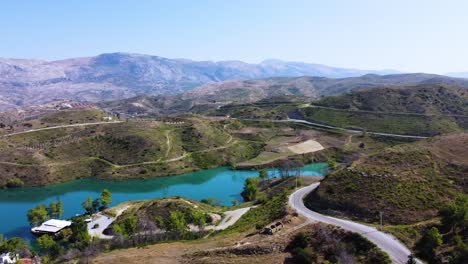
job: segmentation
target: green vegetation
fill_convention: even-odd
[[[28,210],[27,216],[29,223],[30,221],[31,226],[35,226],[39,225],[43,222],[51,218],[60,218],[63,213],[63,206],[61,202],[59,201],[52,201],[47,208],[44,204],[41,204],[35,207]]]
[[[268,174],[267,170],[263,169],[262,168],[259,172],[259,179],[260,177],[261,181],[264,181],[268,179]]]
[[[87,198],[82,202],[82,206],[86,213],[90,215],[96,213],[99,209],[99,199],[97,199],[93,200],[91,196],[87,196]]]
[[[468,129],[468,93],[462,89],[440,86],[418,86],[414,87],[370,89],[333,97],[327,97],[314,102],[314,107],[298,109],[306,119],[343,128],[353,128],[376,132],[432,136],[440,134]]]
[[[102,210],[103,209],[107,208],[110,203],[111,205],[111,194],[109,190],[105,189],[104,189],[101,194],[100,197],[100,202],[102,206]]]
[[[48,209],[47,207],[48,215],[52,218],[56,218],[60,219],[63,213],[63,205],[61,201],[54,201],[50,203]]]
[[[41,204],[35,207],[28,210],[27,215],[28,221],[30,222],[31,226],[37,226],[41,224],[43,222],[51,218],[61,218],[61,217],[63,213],[63,207],[62,202],[58,201],[52,201],[47,208],[44,204]]]
[[[126,123],[53,129],[17,135],[0,139],[0,169],[3,173],[0,179],[0,186],[12,187],[45,185],[77,179],[84,177],[94,177],[100,179],[122,180],[180,174],[200,169],[236,164],[257,156],[263,147],[263,143],[238,139],[230,134],[221,122],[213,122],[197,116],[186,116],[174,120],[170,118],[166,121],[148,120],[131,120]],[[60,114],[65,116],[70,113],[66,111]]]
[[[389,256],[368,240],[358,234],[348,232],[338,229],[330,227],[326,227],[319,224],[316,224],[307,229],[306,232],[298,232],[289,243],[286,249],[291,253],[294,263],[313,263],[317,262],[319,257],[323,258],[322,263],[343,263],[346,259],[349,263],[352,259],[354,263],[367,263],[371,264],[384,263],[391,263]]]
[[[409,114],[378,113],[366,112],[357,112],[348,110],[332,109],[316,107],[302,108],[300,113],[308,120],[342,128],[347,128],[365,130],[373,132],[377,132],[401,134],[430,136],[459,131],[461,130],[456,120],[448,117],[440,116],[425,116]]]
[[[112,232],[127,239],[135,238],[139,233],[154,237],[150,239],[157,239],[155,236],[158,234],[158,230],[165,230],[169,234],[168,237],[157,238],[164,241],[172,238],[170,237],[182,238],[191,236],[188,227],[189,223],[202,229],[207,223],[211,223],[211,219],[208,214],[219,212],[219,208],[206,204],[179,198],[168,198],[166,199],[159,199],[146,201],[134,202],[112,225]]]
[[[258,183],[259,178],[247,178],[246,180],[245,178],[244,188],[243,192],[241,194],[245,201],[253,201],[257,199],[258,191],[257,183]]]
[[[283,218],[287,213],[287,202],[289,193],[295,188],[295,179],[292,177],[282,179],[277,179],[267,182],[258,183],[259,189],[257,196],[257,207],[251,209],[246,213],[232,226],[221,232],[224,233],[229,233],[245,231],[253,227],[258,227],[259,230],[273,221]]]
[[[356,218],[370,222],[379,222],[379,212],[383,212],[384,223],[397,224],[409,224],[427,220],[434,218],[447,201],[453,200],[458,193],[467,192],[466,179],[468,168],[466,148],[462,147],[468,139],[468,134],[455,134],[425,141],[395,146],[355,161],[350,166],[336,170],[327,176],[318,189],[307,197],[305,205],[320,210],[334,210],[349,217]],[[455,160],[452,156],[460,157]]]
[[[428,230],[427,230],[419,243],[419,253],[423,258],[428,259],[435,259],[436,249],[443,244],[442,236],[439,231],[436,227],[433,227]]]
[[[0,233],[0,254],[8,253],[19,254],[21,258],[22,257],[30,257],[31,255],[30,249],[29,247],[21,238],[17,237],[6,239]]]

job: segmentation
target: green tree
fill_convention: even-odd
[[[42,204],[28,210],[27,215],[28,220],[29,222],[32,226],[36,226],[40,224],[46,220],[49,219],[49,215],[46,206]]]
[[[442,246],[443,239],[442,241],[442,236],[439,231],[436,227],[433,227],[427,231],[426,232],[422,238],[420,242],[419,248],[421,253],[425,258],[430,259],[434,258],[436,250],[441,244]]]
[[[111,204],[111,193],[108,189],[104,189],[101,194],[100,197],[100,201],[102,205],[103,208],[107,208],[108,205]]]
[[[53,248],[56,244],[56,243],[50,236],[46,234],[39,237],[36,241],[41,251],[45,252],[49,252],[49,250]]]
[[[202,227],[206,224],[206,218],[205,214],[199,211],[195,210],[191,210],[190,213],[190,217],[189,215],[191,222],[192,222],[197,225],[197,226]]]
[[[101,205],[100,200],[101,199],[97,199],[97,198],[93,200],[92,205],[92,209],[93,213],[98,212],[100,208]]]
[[[83,217],[77,217],[72,219],[72,224],[70,227],[72,235],[69,240],[72,242],[82,243],[80,244],[86,245],[90,242],[91,238],[88,232],[87,225]]]
[[[63,205],[61,201],[54,201],[50,203],[48,208],[47,209],[49,216],[53,218],[61,218],[61,217],[63,213]]]
[[[124,232],[123,227],[122,229],[121,225],[117,224],[113,224],[112,228],[114,233],[114,234],[122,236],[125,235]]]
[[[171,211],[169,217],[168,222],[166,226],[168,227],[169,231],[175,232],[181,234],[185,233],[186,231],[187,226],[184,215],[182,212],[178,211]]]
[[[458,232],[466,230],[468,226],[468,195],[464,194],[461,194],[456,197],[455,201],[454,201],[441,211],[442,223],[453,232],[458,233]]]
[[[23,249],[29,249],[28,245],[20,238],[19,237],[15,237],[8,239],[4,239],[3,236],[0,236],[0,253],[5,253],[9,252],[18,253]]]
[[[87,198],[82,202],[82,206],[85,210],[87,214],[93,214],[94,212],[93,204],[93,200],[92,200],[91,196],[87,196]]]
[[[256,198],[259,191],[257,186],[258,180],[258,178],[247,178],[244,183],[244,189],[242,193],[241,194],[243,198],[247,201],[254,201]]]
[[[336,169],[337,165],[338,165],[336,160],[332,157],[328,158],[327,162],[329,167],[332,169]]]
[[[292,249],[297,248],[306,248],[309,244],[311,240],[304,232],[299,232],[293,239],[288,246]]]
[[[126,234],[129,235],[135,232],[137,228],[137,220],[136,216],[129,216],[129,217],[125,219],[123,223],[123,227],[125,231]]]
[[[261,169],[259,172],[259,178],[263,181],[267,180],[268,178],[268,173],[265,169]]]

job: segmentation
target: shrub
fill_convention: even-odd
[[[10,188],[19,188],[23,186],[24,184],[24,182],[20,179],[16,177],[15,177],[8,179],[8,180],[6,184],[7,187]]]

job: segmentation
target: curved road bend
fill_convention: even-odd
[[[348,129],[331,126],[321,124],[307,121],[306,120],[298,119],[292,119],[288,118],[287,120],[279,120],[277,121],[284,122],[290,122],[301,123],[319,127],[330,129],[337,129],[346,131],[352,133],[363,133],[363,131],[358,130]],[[406,135],[388,133],[370,132],[366,132],[367,134],[383,136],[394,137],[404,138],[421,139],[426,139],[429,138],[424,136]]]
[[[337,226],[349,231],[358,233],[365,237],[372,242],[389,255],[393,263],[403,264],[406,263],[411,252],[408,248],[395,238],[390,235],[377,230],[376,228],[350,221],[323,215],[306,208],[303,202],[304,196],[312,191],[319,186],[320,183],[315,183],[311,185],[297,190],[289,196],[289,203],[290,207],[296,210],[300,214],[310,220],[332,225]],[[423,262],[417,261],[418,264]]]

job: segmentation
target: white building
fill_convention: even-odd
[[[0,262],[1,264],[8,263],[8,264],[12,263],[16,263],[19,256],[16,253],[16,256],[11,253],[5,253],[0,255]]]
[[[32,228],[31,231],[35,234],[55,234],[59,232],[61,230],[71,225],[72,223],[71,221],[59,220],[55,219],[51,219],[41,224],[41,226]]]

